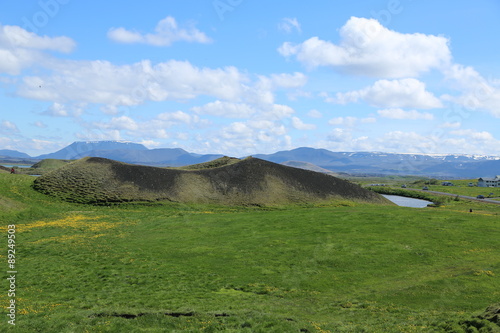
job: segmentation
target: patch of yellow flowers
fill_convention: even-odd
[[[100,231],[109,229],[113,228],[118,224],[100,221],[94,221],[103,218],[98,216],[94,217],[90,217],[78,214],[79,215],[69,215],[63,218],[57,220],[51,221],[38,221],[33,223],[27,224],[20,224],[17,228],[17,232],[21,232],[36,228],[52,227],[84,229],[92,231]]]
[[[100,216],[87,216],[80,214],[70,214],[60,219],[48,221],[43,220],[25,224],[16,224],[16,232],[19,233],[28,231],[37,228],[60,228],[94,232],[101,232],[101,233],[93,235],[85,234],[69,235],[65,234],[58,236],[41,239],[31,243],[36,244],[54,241],[61,242],[81,241],[104,236],[103,231],[111,229],[123,223],[115,222],[106,222],[101,220],[106,217]],[[7,226],[0,226],[0,231],[7,231]]]
[[[72,214],[60,219],[53,221],[39,221],[31,223],[25,224],[20,224],[16,225],[16,232],[21,232],[36,228],[45,228],[49,227],[64,228],[70,228],[93,231],[100,231],[114,228],[122,223],[114,223],[99,221],[95,221],[104,217],[98,216],[91,217],[78,214]],[[3,225],[0,229],[1,230],[5,231],[7,227]]]
[[[490,270],[477,270],[472,273],[476,276],[479,276],[484,275],[492,277],[495,276],[495,273]]]

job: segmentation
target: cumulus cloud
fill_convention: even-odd
[[[67,105],[56,102],[51,105],[44,111],[41,114],[43,115],[57,117],[79,117],[84,111],[84,109],[85,105]]]
[[[376,118],[370,117],[364,118],[360,118],[349,116],[345,116],[347,117],[337,117],[333,118],[328,121],[328,124],[334,126],[343,125],[345,129],[346,128],[350,128],[351,131],[358,123],[367,124],[374,123],[376,122]]]
[[[341,143],[348,142],[352,142],[353,140],[352,131],[348,129],[342,128],[334,128],[327,137],[328,141],[332,142]]]
[[[361,123],[367,123],[365,124],[372,123],[376,123],[377,121],[377,119],[373,117],[366,117],[368,118],[363,118],[361,119]]]
[[[51,116],[61,117],[65,117],[69,116],[69,112],[67,110],[65,106],[59,103],[53,103],[47,110],[43,112],[43,114]]]
[[[351,17],[340,30],[340,44],[336,44],[313,37],[299,44],[293,44],[289,42],[283,43],[278,50],[280,54],[286,57],[294,57],[300,62],[309,67],[328,66],[335,68],[342,72],[375,77],[392,78],[414,77],[436,68],[440,68],[450,63],[451,59],[451,54],[448,44],[449,40],[441,36],[427,35],[418,33],[410,34],[404,34],[387,29],[374,19]]]
[[[393,131],[390,132],[386,133],[381,137],[377,139],[379,145],[383,146],[386,151],[415,153],[423,153],[423,154],[435,152],[440,139],[433,135],[423,135],[415,132]]]
[[[360,90],[343,93],[337,93],[335,97],[327,97],[326,101],[338,104],[346,104],[356,102],[362,100],[375,107],[400,108],[417,108],[426,109],[443,107],[442,102],[431,93],[427,91],[424,83],[416,79],[408,78],[410,79],[388,80],[382,80],[376,81],[373,85]]]
[[[236,103],[218,100],[213,102],[208,103],[203,106],[192,107],[192,111],[198,114],[204,114],[222,117],[231,118],[247,118],[251,116],[257,112],[255,108],[248,104],[244,103]]]
[[[319,111],[315,109],[313,109],[308,112],[308,116],[312,118],[316,118],[318,119],[323,117],[323,114]]]
[[[41,128],[47,128],[48,126],[44,123],[40,121],[36,121],[33,125],[36,127]]]
[[[357,123],[358,119],[355,117],[348,116],[346,117],[337,117],[330,120],[329,121],[328,123],[331,125],[343,125],[347,127],[352,127]]]
[[[473,152],[476,154],[492,155],[492,156],[500,154],[500,140],[495,138],[494,135],[486,131],[478,131],[470,129],[464,129],[462,130],[455,130],[450,132],[451,137],[447,137],[440,141],[440,145],[446,147],[449,151],[453,151],[461,153],[469,153]]]
[[[295,129],[300,130],[312,130],[316,129],[316,125],[312,124],[307,124],[303,122],[300,118],[296,117],[292,117],[292,125]]]
[[[12,75],[18,75],[24,69],[36,64],[47,61],[50,57],[45,51],[55,51],[65,53],[69,53],[75,48],[76,44],[73,40],[67,37],[56,37],[40,36],[17,26],[0,25],[0,73],[4,73]]]
[[[253,153],[257,150],[260,152],[273,152],[280,148],[289,144],[291,139],[287,134],[286,127],[280,121],[262,120],[252,120],[244,122],[234,122],[222,128],[222,130],[211,138],[210,146],[217,145],[217,150],[222,152],[227,151],[237,151]]]
[[[16,124],[12,122],[7,120],[3,120],[0,124],[0,132],[4,134],[9,134],[18,133],[19,131],[19,130]]]
[[[234,67],[216,68],[199,68],[186,61],[178,61],[172,60],[154,65],[149,61],[143,61],[129,65],[115,65],[107,61],[66,61],[53,64],[53,74],[45,77],[37,76],[28,76],[23,78],[23,83],[17,93],[23,97],[41,100],[56,101],[60,103],[71,101],[119,106],[134,106],[149,101],[182,100],[192,99],[200,95],[206,95],[228,100],[238,100],[251,89],[244,84],[248,78]]]
[[[192,127],[197,126],[203,126],[208,123],[195,115],[191,115],[182,111],[177,111],[173,112],[168,112],[160,113],[152,119],[142,121],[138,121],[128,116],[121,116],[113,117],[109,120],[89,123],[84,125],[88,128],[87,134],[81,134],[88,137],[90,132],[92,138],[109,135],[116,138],[121,139],[123,135],[135,139],[145,139],[149,140],[156,139],[167,139],[171,137],[171,132],[167,130],[175,126],[177,129],[182,126]]]
[[[142,34],[136,31],[132,31],[122,27],[116,28],[111,28],[108,32],[108,38],[120,43],[139,43],[157,46],[170,46],[173,42],[182,41],[202,43],[210,43],[211,39],[202,32],[195,28],[192,24],[185,28],[180,28],[177,23],[174,17],[167,16],[156,25],[154,33]]]
[[[307,83],[307,76],[299,72],[295,72],[291,74],[285,73],[275,74],[271,74],[269,78],[270,82],[274,88],[285,88],[289,89],[294,88],[299,88],[303,86]]]
[[[172,60],[156,64],[146,60],[128,65],[116,65],[108,61],[61,61],[51,63],[49,68],[53,71],[46,76],[24,76],[16,94],[27,98],[58,103],[62,105],[69,103],[81,103],[101,105],[104,112],[110,114],[117,114],[120,107],[137,106],[149,101],[155,102],[192,100],[203,95],[216,100],[211,104],[198,108],[195,112],[204,113],[221,114],[226,111],[231,117],[241,111],[246,114],[254,112],[244,103],[256,108],[266,108],[274,103],[274,94],[276,90],[282,89],[286,90],[303,85],[306,79],[302,73],[284,74],[274,74],[253,78],[234,67],[215,68],[197,67],[186,61]],[[285,107],[274,106],[274,113],[289,112]]]
[[[287,33],[291,33],[295,30],[300,33],[301,31],[301,26],[297,19],[295,18],[283,18],[279,24],[278,25],[278,29]]]
[[[485,110],[493,115],[500,118],[500,86],[499,82],[492,80],[491,82],[487,80],[472,67],[456,64],[451,66],[444,72],[446,78],[452,83],[453,87],[461,93],[461,95],[456,96],[446,95],[442,98],[444,99],[460,105],[468,110]]]
[[[459,136],[463,136],[474,140],[483,141],[493,141],[495,140],[494,136],[490,133],[486,131],[476,131],[469,129],[465,129],[461,130],[458,130],[452,131],[449,133],[455,135]]]
[[[384,118],[404,120],[433,120],[434,116],[430,113],[425,113],[414,110],[406,111],[402,109],[396,108],[391,109],[387,109],[376,111],[380,116]]]

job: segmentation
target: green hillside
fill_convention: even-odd
[[[198,170],[216,168],[225,166],[240,162],[241,160],[237,158],[225,156],[220,158],[207,162],[180,167],[176,168],[182,170]]]
[[[35,180],[35,190],[69,201],[84,203],[100,203],[142,201],[167,201],[187,203],[270,206],[288,204],[313,204],[344,200],[388,204],[392,204],[380,195],[344,180],[320,173],[289,167],[258,159],[250,158],[239,161],[232,159],[225,161],[217,160],[211,164],[219,167],[211,167],[206,162],[202,170],[198,164],[194,170],[169,169],[127,164],[102,158],[84,158],[49,173]]]
[[[51,159],[43,159],[42,161],[35,163],[32,167],[32,168],[37,169],[42,169],[46,170],[55,169],[59,168],[69,163],[73,162],[73,160],[69,160]]]
[[[263,208],[172,203],[126,204],[103,206],[68,203],[32,190],[33,176],[0,174],[0,198],[1,242],[7,246],[7,225],[15,225],[17,278],[16,283],[16,332],[343,332],[497,332],[499,292],[500,278],[499,207],[477,202],[451,201],[439,208],[418,209],[348,202],[322,207]],[[5,308],[11,299],[6,292],[0,294]],[[6,250],[1,258],[7,263]],[[4,316],[3,328],[8,325]]]

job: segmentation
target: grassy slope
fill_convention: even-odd
[[[38,175],[42,175],[46,173],[56,169],[62,167],[67,164],[72,162],[72,160],[47,159],[44,159],[34,164],[28,168],[15,168],[17,174]]]
[[[386,204],[391,204],[381,196],[346,181],[319,173],[285,166],[257,159],[249,158],[236,162],[231,159],[224,166],[192,170],[166,169],[128,164],[101,158],[84,158],[40,177],[35,181],[36,189],[44,193],[69,201],[84,203],[96,203],[167,200],[176,202],[205,203],[212,203],[232,205],[261,205],[269,206],[290,203],[326,202],[342,200],[350,200]]]
[[[409,177],[406,179],[403,177],[384,177],[382,178],[375,178],[368,180],[359,178],[351,180],[357,181],[363,186],[367,186],[373,183],[382,183],[392,187],[400,188],[404,183],[408,188],[421,189],[425,186],[427,186],[429,190],[467,196],[475,197],[478,195],[484,195],[485,197],[489,197],[500,200],[500,188],[489,188],[473,186],[471,187],[467,185],[470,183],[477,184],[477,179],[472,179],[450,180],[455,186],[442,186],[441,183],[445,180],[439,180],[437,185],[424,185],[425,179],[419,178],[423,181],[418,184],[411,184],[416,180]]]
[[[39,162],[38,162],[32,166],[33,168],[38,169],[56,169],[61,167],[69,163],[73,162],[73,160],[50,159],[45,159]]]
[[[335,207],[264,209],[173,204],[144,206],[132,205],[101,207],[65,203],[36,192],[30,188],[33,180],[30,176],[0,174],[0,215],[3,244],[7,244],[5,226],[13,223],[17,224],[18,268],[18,332],[212,332],[217,330],[232,332],[298,332],[303,329],[313,332],[440,332],[439,325],[447,321],[455,322],[500,300],[500,251],[498,222],[499,208],[472,202],[475,213],[469,214],[460,203],[451,202],[446,208],[421,209],[353,204]],[[7,293],[0,293],[1,301],[6,305]]]
[[[179,167],[173,169],[188,170],[198,170],[214,168],[230,165],[235,163],[239,163],[240,159],[232,157],[225,156],[214,160],[202,163]]]

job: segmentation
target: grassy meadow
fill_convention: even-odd
[[[416,189],[421,190],[424,186],[428,188],[429,191],[434,191],[448,193],[463,196],[477,197],[478,195],[482,195],[486,198],[494,200],[500,201],[500,187],[477,187],[477,179],[454,179],[449,181],[453,183],[453,186],[443,186],[442,183],[446,180],[441,180],[417,177],[413,176],[397,176],[375,177],[356,177],[352,176],[347,178],[351,181],[363,187],[372,189],[380,193],[389,192],[393,189],[400,189],[403,185],[409,189]],[[405,196],[418,196],[414,193],[413,195],[410,192],[406,191]],[[427,196],[432,198],[433,194],[422,194],[423,197]],[[470,183],[474,186],[469,186]]]
[[[32,190],[33,177],[0,173],[0,243],[4,249],[0,255],[7,275],[7,225],[16,224],[16,327],[9,326],[6,315],[0,323],[0,331],[33,332],[474,332],[495,332],[499,327],[475,316],[482,313],[489,305],[500,302],[500,206],[474,202],[449,200],[439,207],[420,209],[355,203],[344,201],[328,206],[297,206],[266,208],[153,203],[100,206],[66,203]],[[9,303],[6,281],[0,299],[5,309]]]

